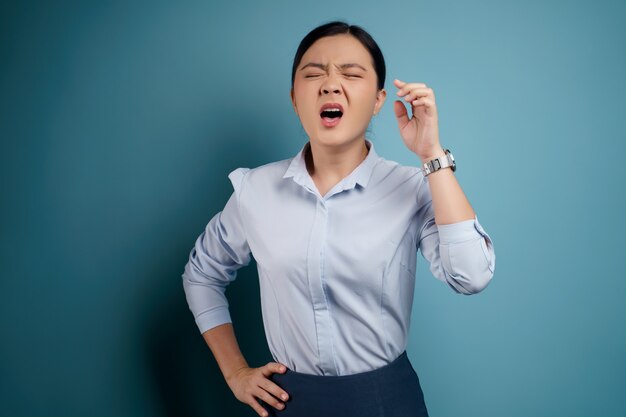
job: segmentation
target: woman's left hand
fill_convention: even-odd
[[[438,117],[434,94],[432,88],[428,88],[425,83],[407,83],[400,80],[396,79],[393,84],[399,89],[397,95],[404,98],[405,101],[411,104],[412,110],[412,117],[409,119],[407,111],[402,101],[398,100],[394,101],[394,109],[401,135],[406,146],[419,157],[423,161],[439,156],[443,155],[444,151],[439,142],[438,123]]]

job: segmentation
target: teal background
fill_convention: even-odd
[[[233,191],[226,174],[239,166],[252,167],[295,155],[307,139],[289,101],[291,61],[301,38],[316,25],[338,18],[365,27],[379,43],[387,61],[389,99],[368,133],[382,156],[408,165],[419,162],[403,145],[392,110],[393,78],[426,83],[436,91],[442,145],[452,150],[458,162],[457,178],[495,245],[497,259],[494,280],[484,292],[468,297],[455,294],[432,276],[420,255],[408,353],[420,379],[431,416],[625,416],[626,368],[626,265],[623,250],[625,189],[626,3],[622,1],[480,1],[310,2],[81,2],[48,3],[23,1],[0,5],[0,176],[1,180],[0,379],[0,414],[12,416],[256,416],[231,394],[186,305],[180,275],[195,239]],[[253,262],[227,290],[240,348],[253,367],[271,360],[262,326],[256,269]]]

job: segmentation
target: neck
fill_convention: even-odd
[[[312,178],[317,182],[331,186],[339,182],[348,175],[367,157],[369,150],[364,139],[362,139],[339,146],[325,146],[313,142],[309,142],[310,147],[305,156],[308,171]]]

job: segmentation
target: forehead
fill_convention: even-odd
[[[340,34],[321,38],[314,42],[302,57],[300,68],[308,63],[312,61],[324,64],[332,63],[340,64],[346,62],[352,62],[360,64],[364,66],[373,68],[372,58],[368,50],[354,37],[348,34]]]

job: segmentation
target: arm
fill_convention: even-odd
[[[444,168],[436,171],[426,176],[432,197],[432,201],[436,223],[438,225],[455,223],[465,220],[471,220],[475,218],[475,213],[460,186],[451,168]],[[432,154],[420,157],[422,164],[432,159],[446,155],[444,150],[441,147]]]
[[[448,283],[457,293],[470,294],[482,291],[492,278],[495,265],[495,254],[491,240],[479,223],[475,214],[451,170],[446,168],[434,172],[421,182],[417,194],[418,213],[421,227],[417,241],[423,255],[430,263],[433,274],[439,279]],[[402,101],[398,100],[394,102],[394,109],[401,135],[406,146],[424,162],[445,154],[439,142],[438,113],[433,89],[422,83],[407,83],[397,79],[393,82],[399,89],[396,94],[411,103],[412,115],[410,119]]]
[[[426,177],[420,185],[417,197],[419,220],[422,227],[419,234],[418,244],[423,256],[430,264],[430,270],[436,278],[448,284],[455,292],[468,295],[482,291],[492,279],[495,268],[495,253],[492,240],[480,224],[476,215],[467,201],[451,169],[446,168],[437,171]],[[469,214],[473,214],[472,218],[466,219]]]
[[[250,263],[251,255],[238,206],[238,193],[245,170],[239,169],[230,174],[235,190],[222,211],[216,214],[209,222],[204,231],[198,238],[190,254],[182,276],[184,290],[189,307],[194,316],[197,325],[205,341],[213,354],[228,385],[237,399],[249,405],[261,416],[267,416],[267,412],[256,399],[258,398],[280,410],[284,407],[277,398],[286,395],[283,390],[267,378],[274,372],[286,372],[286,366],[272,362],[258,368],[250,368],[241,352],[235,336],[225,294],[226,286],[236,278],[237,270]]]
[[[241,369],[249,367],[247,362],[244,357],[237,342],[232,323],[225,323],[206,331],[202,335],[206,343],[210,349],[226,381],[230,386],[232,377]]]
[[[233,186],[234,190],[222,211],[218,213],[210,220],[202,234],[198,237],[190,253],[189,258],[182,275],[183,281],[183,286],[188,304],[201,333],[224,323],[232,323],[228,308],[228,302],[225,295],[226,286],[236,278],[237,270],[250,263],[251,253],[242,219],[239,212],[239,200],[244,178],[249,168],[239,168],[229,173],[229,178]]]
[[[433,89],[422,83],[407,83],[395,78],[394,83],[398,90],[396,94],[411,103],[412,115],[410,119],[407,111],[402,101],[398,100],[394,102],[394,110],[402,138],[408,149],[420,158],[422,164],[434,158],[442,156],[446,154],[440,144],[438,122],[438,112]],[[445,168],[426,176],[432,191],[432,198],[436,221],[438,225],[453,223],[474,218],[475,214],[466,198],[451,169]]]
[[[284,404],[276,398],[282,398],[285,402],[288,398],[288,394],[275,384],[267,379],[272,373],[285,373],[287,368],[283,365],[275,362],[270,362],[260,368],[251,368],[248,364],[240,350],[234,331],[232,323],[227,323],[213,328],[203,333],[203,337],[213,354],[228,385],[237,399],[251,406],[260,416],[267,416],[267,412],[261,407],[255,397],[259,398],[278,409],[284,408]]]

